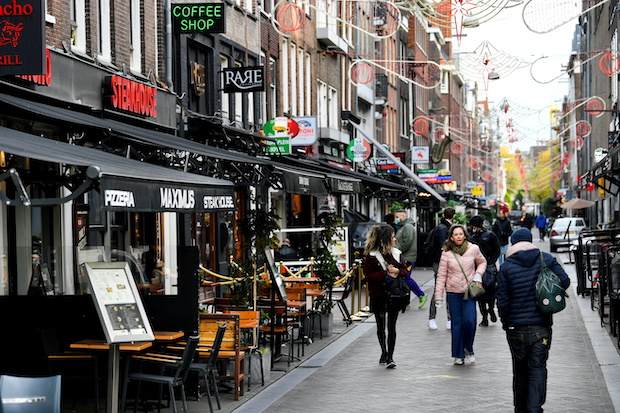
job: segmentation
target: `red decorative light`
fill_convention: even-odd
[[[582,148],[584,143],[583,139],[579,137],[577,137],[573,139],[571,143],[574,148],[578,150]]]
[[[593,116],[597,116],[601,114],[603,109],[604,109],[604,105],[600,98],[592,98],[587,102],[585,106],[586,108],[586,112]]]
[[[434,133],[434,137],[436,142],[441,142],[445,139],[446,135],[444,129],[442,128],[437,128]]]
[[[591,126],[589,122],[585,121],[579,121],[576,126],[576,130],[577,134],[584,137],[590,135],[591,131]]]
[[[463,150],[464,149],[463,145],[459,142],[453,142],[451,146],[451,151],[455,154],[460,154]]]
[[[480,169],[480,163],[478,161],[474,160],[474,163],[473,161],[471,167],[473,170],[477,170]]]
[[[369,64],[365,63],[361,63],[355,67],[352,72],[352,77],[354,82],[361,84],[368,84],[373,80],[375,76],[375,72],[373,68]]]
[[[599,61],[599,67],[602,72],[607,75],[614,75],[620,71],[620,61],[614,53],[610,52],[603,55]]]
[[[304,11],[299,5],[292,3],[287,2],[280,6],[276,14],[276,19],[281,28],[286,31],[296,31],[300,29],[304,25],[305,21],[306,15]]]
[[[483,171],[482,177],[485,181],[490,182],[493,180],[493,176],[492,175],[489,171],[485,171],[484,173]]]
[[[421,134],[419,135],[426,134],[428,131],[428,121],[425,119],[418,119],[414,121],[413,125],[413,129],[416,134]]]

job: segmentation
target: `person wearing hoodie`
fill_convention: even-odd
[[[463,365],[466,360],[469,365],[475,363],[475,359],[473,345],[475,336],[477,315],[475,299],[465,294],[468,290],[468,286],[473,280],[477,283],[478,287],[482,287],[482,275],[486,270],[486,261],[478,245],[471,243],[467,241],[468,234],[464,226],[459,224],[453,224],[449,230],[449,236],[446,242],[440,259],[435,288],[435,297],[443,297],[444,288],[447,292],[447,299],[452,322],[451,330],[452,356],[454,360],[454,365]],[[436,306],[440,308],[443,304],[442,300],[436,300]]]
[[[542,314],[537,307],[535,291],[535,284],[541,269],[541,258],[540,251],[532,242],[532,235],[529,229],[522,228],[515,231],[511,237],[511,245],[506,254],[506,259],[500,267],[496,292],[497,303],[503,328],[506,332],[508,344],[511,352],[513,369],[513,402],[517,413],[534,413],[543,412],[542,406],[546,399],[547,370],[546,366],[552,339],[552,314]],[[554,257],[550,254],[542,252],[546,264],[559,278],[565,290],[570,284],[569,277]]]
[[[385,224],[373,226],[368,233],[364,254],[363,268],[368,287],[368,291],[370,298],[370,311],[374,314],[377,328],[377,335],[381,349],[380,364],[387,364],[386,368],[395,368],[396,364],[393,359],[396,340],[396,322],[401,308],[392,305],[388,299],[386,284],[392,278],[402,277],[406,278],[408,271],[400,250],[395,247],[396,240],[394,230],[391,226]],[[387,326],[387,343],[385,332]]]
[[[408,275],[405,280],[410,289],[419,299],[419,310],[423,307],[429,297],[419,287],[416,281],[411,277],[411,273],[415,264],[417,257],[417,231],[413,219],[409,218],[405,210],[398,210],[395,214],[395,223],[399,228],[396,233],[396,247],[402,252],[402,256],[409,270]]]

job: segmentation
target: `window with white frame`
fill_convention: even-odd
[[[297,61],[297,48],[296,44],[291,42],[290,61],[291,68],[290,69],[290,78],[286,80],[289,86],[290,84],[290,90],[291,94],[290,99],[290,111],[289,111],[292,116],[296,116],[298,112],[297,113],[298,102],[297,97],[297,92],[299,84],[298,82]]]
[[[305,103],[306,97],[304,84],[305,78],[305,71],[307,70],[305,64],[305,53],[303,49],[299,46],[298,53],[298,64],[299,76],[297,86],[299,93],[299,104],[297,114],[299,116],[305,116]]]
[[[306,65],[305,64],[304,82],[304,86],[306,99],[302,103],[305,107],[305,115],[312,115],[312,72],[311,55],[308,51],[305,55]]]
[[[269,66],[272,73],[270,77],[269,87],[269,91],[271,99],[271,104],[267,112],[268,116],[263,120],[266,121],[275,117],[277,112],[276,111],[276,95],[277,87],[275,82],[276,76],[276,63],[275,59],[271,58],[269,60]]]
[[[110,0],[99,0],[98,4],[99,8],[99,48],[98,59],[99,59],[105,62],[111,62],[111,49],[110,16]]]
[[[242,128],[243,126],[243,93],[239,92],[234,93],[234,102],[235,112],[234,114],[235,126]],[[235,68],[239,68],[242,67],[241,63],[235,61]]]
[[[450,72],[447,70],[442,70],[441,75],[441,84],[440,88],[442,94],[448,94],[449,92],[449,88]]]
[[[327,84],[319,80],[317,87],[317,126],[320,128],[324,128],[328,127],[328,88]]]
[[[338,94],[337,90],[331,86],[328,86],[328,104],[329,114],[328,125],[330,128],[338,130],[339,128],[339,117],[338,108],[339,110]]]
[[[220,110],[221,118],[224,120],[230,120],[230,106],[229,95],[223,92],[223,89],[220,87],[221,106]],[[222,71],[229,66],[228,59],[225,55],[220,55],[220,66]],[[221,76],[223,76],[222,72],[220,72],[220,84],[223,85],[222,81]]]
[[[289,97],[289,70],[288,66],[289,60],[289,45],[287,39],[283,39],[281,51],[281,66],[282,74],[281,78],[283,83],[282,96],[282,103],[284,112],[289,112],[291,107]]]
[[[71,4],[71,29],[72,45],[71,43],[72,50],[84,53],[86,53],[86,21],[85,0],[73,0]]]
[[[142,37],[141,28],[140,0],[131,0],[130,7],[130,65],[131,70],[140,73],[142,69],[141,60],[142,57],[141,44]],[[110,0],[101,0],[105,2]]]

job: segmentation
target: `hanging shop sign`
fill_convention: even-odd
[[[452,182],[452,178],[450,170],[426,169],[419,169],[418,174],[419,178],[425,182],[431,184],[447,184]]]
[[[377,173],[399,173],[400,169],[397,164],[394,163],[391,159],[385,158],[377,158],[376,161]],[[392,153],[397,158],[404,164],[405,158],[405,153]]]
[[[115,75],[105,77],[104,88],[105,102],[109,107],[149,117],[157,117],[156,108],[157,102],[156,98],[157,94],[157,89],[148,85]]]
[[[290,142],[292,140],[288,137],[275,137],[270,140],[264,142],[266,146],[265,149],[265,153],[268,155],[292,155],[292,146]]]
[[[269,120],[263,127],[262,133],[266,136],[273,138],[265,142],[267,146],[265,149],[267,155],[290,155],[292,152],[291,143],[291,139],[295,137],[299,132],[299,125],[294,119],[287,117],[277,117]]]
[[[413,147],[412,148],[412,164],[421,164],[419,163],[425,164],[429,163],[429,147],[427,146],[415,146]]]
[[[173,23],[173,30],[175,34],[212,33],[225,33],[225,3],[220,3],[172,4],[171,12]]]
[[[44,86],[50,86],[52,82],[52,63],[49,49],[45,49],[45,73],[41,75],[18,75],[16,76],[24,80],[29,81],[36,84]]]
[[[307,146],[312,145],[316,143],[318,139],[317,130],[317,118],[314,116],[308,116],[306,117],[296,117],[292,118],[297,122],[299,128],[299,132],[295,137],[291,139],[291,146]]]
[[[366,160],[370,157],[371,153],[371,147],[370,143],[361,137],[356,138],[351,140],[346,150],[347,156],[354,162],[362,162]]]
[[[43,0],[20,1],[16,0],[1,0],[0,5],[0,75],[45,75],[45,35],[44,4]]]
[[[264,73],[264,66],[259,66],[257,67],[224,68],[222,71],[222,90],[226,93],[252,92],[265,90]]]

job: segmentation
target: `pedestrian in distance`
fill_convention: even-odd
[[[469,224],[471,235],[469,239],[471,243],[478,245],[487,262],[486,270],[482,276],[483,285],[485,293],[477,297],[478,305],[482,316],[482,320],[478,325],[486,328],[489,324],[489,318],[494,323],[498,320],[494,310],[495,304],[495,295],[497,275],[498,270],[496,264],[500,254],[500,244],[496,235],[492,231],[487,231],[484,227],[484,219],[480,216],[475,216],[470,219]]]
[[[534,413],[543,412],[542,406],[546,399],[547,370],[546,366],[552,339],[553,314],[544,314],[539,311],[536,300],[535,285],[541,269],[541,260],[540,251],[532,242],[532,234],[527,228],[520,228],[511,237],[512,246],[508,250],[506,260],[500,267],[496,294],[501,322],[506,334],[512,358],[513,376],[513,404],[517,413]],[[562,267],[552,255],[542,252],[546,266],[559,277],[563,287],[567,289],[571,281]]]
[[[396,324],[400,310],[402,309],[390,302],[386,289],[386,285],[391,278],[406,277],[408,272],[400,251],[395,246],[396,240],[394,230],[390,225],[378,225],[372,227],[368,234],[364,253],[363,268],[367,283],[370,300],[370,311],[374,314],[377,327],[377,335],[381,351],[379,364],[386,364],[386,368],[395,368],[396,364],[393,359],[396,340]]]
[[[500,244],[500,251],[499,264],[501,265],[505,259],[505,255],[508,249],[509,245],[509,239],[513,232],[512,227],[510,221],[507,216],[506,212],[502,209],[500,209],[496,221],[494,222],[492,230],[495,234],[499,240]]]
[[[443,212],[441,219],[435,230],[431,231],[425,247],[425,253],[431,257],[433,265],[435,284],[437,283],[437,273],[444,244],[448,238],[449,231],[455,216],[456,212],[453,207],[446,207]],[[435,290],[433,289],[429,311],[429,320],[428,325],[430,330],[437,330],[436,315],[437,311]],[[447,302],[446,307],[447,318],[446,327],[449,331],[451,328],[451,321],[449,307]],[[439,299],[441,301],[443,298],[443,294]]]
[[[396,233],[396,247],[402,252],[402,256],[407,266],[408,272],[406,279],[407,284],[411,290],[419,299],[419,303],[418,308],[421,309],[427,301],[428,297],[420,288],[415,280],[411,277],[411,273],[415,264],[417,257],[417,229],[414,220],[409,218],[405,210],[398,210],[395,214],[395,224],[400,226]]]
[[[384,215],[384,222],[389,225],[393,227],[396,232],[398,229],[398,228],[395,223],[395,215],[391,213]]]
[[[486,260],[478,246],[467,241],[468,234],[464,226],[459,224],[453,224],[449,230],[449,236],[446,242],[440,259],[436,284],[435,288],[436,306],[440,308],[443,304],[442,298],[445,290],[447,291],[447,299],[452,322],[451,334],[452,354],[455,365],[463,365],[465,361],[469,364],[475,363],[475,359],[473,345],[475,336],[477,319],[476,300],[472,297],[465,296],[469,283],[473,281],[482,287],[482,275],[486,270]]]
[[[541,211],[539,215],[538,215],[536,219],[535,224],[539,231],[539,239],[541,242],[545,240],[545,237],[547,229],[547,219],[543,212]]]

